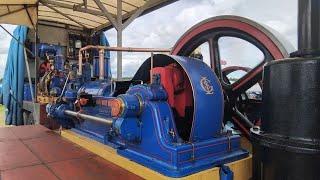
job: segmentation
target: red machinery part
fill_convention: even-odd
[[[246,40],[251,39],[251,43],[258,47],[262,48],[270,54],[268,59],[258,65],[237,81],[234,83],[225,85],[225,83],[221,82],[223,86],[227,99],[236,99],[231,97],[235,97],[246,91],[248,87],[262,80],[262,75],[263,67],[267,61],[281,59],[288,57],[290,52],[294,51],[292,45],[287,42],[270,28],[267,28],[251,20],[236,16],[217,16],[219,17],[210,18],[197,24],[187,31],[177,42],[172,49],[171,54],[183,56],[188,56],[200,45],[205,42],[209,43],[210,58],[211,68],[218,74],[216,75],[222,74],[221,65],[221,61],[219,58],[218,39],[223,36],[232,36],[240,38],[245,37],[242,39]],[[239,124],[238,117],[232,116],[233,119],[240,129],[245,135],[249,135],[249,130],[246,126]],[[233,101],[232,106],[235,107]]]
[[[180,117],[185,117],[185,111],[186,107],[191,107],[193,104],[193,98],[191,85],[185,72],[177,64],[174,63],[164,67],[159,67],[153,68],[150,72],[152,71],[153,74],[159,74],[160,76],[161,83],[165,89],[168,94],[168,102],[172,108],[176,109],[176,110]]]
[[[50,63],[46,61],[46,62],[41,63],[39,67],[39,71],[38,69],[40,77],[44,76],[46,72],[50,71],[51,69],[51,64]]]
[[[177,42],[173,48],[171,54],[176,55],[181,55],[180,52],[183,47],[189,43],[193,38],[198,36],[206,31],[215,29],[224,28],[229,28],[249,34],[263,44],[266,48],[271,54],[275,60],[280,59],[284,59],[282,58],[288,57],[288,53],[285,48],[270,32],[265,29],[260,25],[256,23],[253,25],[251,20],[249,24],[247,19],[234,16],[220,16],[218,17],[211,18],[200,23],[194,26],[183,35]],[[247,74],[242,81],[236,82],[233,86],[233,90],[235,90],[245,83],[253,77],[258,74],[262,72],[264,63],[255,68],[252,72]]]
[[[179,55],[182,48],[190,42],[190,40],[197,36],[206,31],[211,30],[222,28],[231,28],[238,31],[241,31],[250,35],[257,39],[260,42],[264,44],[274,57],[276,59],[280,59],[288,56],[287,48],[293,48],[291,47],[284,47],[288,42],[284,43],[279,41],[281,38],[277,39],[273,33],[269,30],[264,28],[263,26],[243,17],[233,16],[217,16],[219,17],[210,18],[197,24],[188,30],[176,43],[172,49],[171,54],[175,55]]]
[[[107,106],[111,108],[111,116],[114,117],[118,117],[122,114],[124,106],[124,105],[120,98],[112,98],[110,99],[97,99],[96,103],[98,104],[96,105]]]

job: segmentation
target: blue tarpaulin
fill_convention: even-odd
[[[8,110],[6,115],[6,119],[5,123],[8,125],[23,125],[22,111],[22,107],[24,86],[25,64],[24,47],[20,44],[14,39],[12,39],[10,45],[5,71],[3,79],[3,102],[5,106]],[[24,44],[27,36],[27,32],[28,28],[24,26],[19,26],[14,30],[13,35],[14,37],[19,40],[20,43]]]

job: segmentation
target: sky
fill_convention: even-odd
[[[295,47],[297,43],[297,0],[238,0],[181,0],[137,19],[124,30],[123,37],[123,46],[162,48],[171,48],[179,38],[185,32],[194,25],[208,18],[220,15],[235,15],[242,16],[267,25],[271,27],[277,31]],[[139,54],[125,53],[123,56],[123,77],[132,76],[139,66],[151,54]],[[116,32],[114,29],[106,32],[109,41],[112,46],[116,46]],[[112,73],[115,78],[116,72],[116,56],[113,52],[112,61]],[[240,49],[243,44],[236,43],[228,49]],[[227,58],[238,53],[223,53]],[[243,58],[252,51],[250,51],[246,54],[242,53]],[[223,52],[228,51],[227,47]],[[252,48],[248,46],[247,50]]]
[[[180,0],[174,3],[143,16],[137,19],[124,30],[123,35],[123,46],[132,47],[167,48],[171,48],[183,33],[187,31],[192,26],[210,17],[221,15],[235,15],[242,16],[267,25],[271,27],[277,31],[295,47],[297,47],[297,0],[231,0]],[[245,43],[234,40],[225,39],[223,53],[229,64],[237,64],[239,60],[239,55],[235,51],[242,51],[244,47],[247,47],[240,56],[243,60],[244,65],[248,66],[259,61],[259,52],[255,52],[255,47],[251,47]],[[123,53],[123,77],[129,77],[133,75],[140,65],[151,54],[135,53]],[[2,77],[5,66],[8,48],[10,41],[10,37],[2,30],[0,30],[0,77]],[[116,46],[116,31],[111,28],[106,34],[111,46]],[[116,54],[112,52],[111,64],[113,77],[116,77]],[[4,25],[10,31],[14,30],[14,26]],[[204,44],[203,49],[206,49]]]
[[[4,73],[5,68],[7,59],[7,55],[10,44],[11,38],[1,27],[0,29],[0,78],[2,78]],[[12,33],[16,26],[12,25],[10,25],[2,24],[2,26],[10,32]]]

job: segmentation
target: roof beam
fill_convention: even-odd
[[[119,28],[117,23],[115,19],[115,18],[112,17],[112,16],[107,10],[103,4],[100,0],[93,0],[104,14],[104,16],[106,16],[113,26],[118,30]]]
[[[148,8],[143,11],[138,17],[142,16],[151,12],[162,7],[175,2],[179,0],[159,0],[157,3],[153,4]],[[108,23],[104,24],[93,29],[93,33],[100,31],[104,31],[108,30],[112,28],[112,24]],[[127,13],[123,16],[123,20],[126,20],[130,18],[133,14],[134,13]]]
[[[70,20],[76,23],[77,24],[78,24],[84,28],[85,28],[87,27],[83,24],[77,21],[73,18],[65,14],[59,10],[54,7],[53,7],[47,3],[45,2],[41,2],[41,3],[51,9],[65,17]]]
[[[136,10],[136,12],[130,16],[131,17],[127,19],[123,24],[122,28],[124,29],[138,17],[148,8],[150,8],[148,7],[156,1],[154,0],[150,0],[146,2],[145,3],[145,4]]]
[[[54,1],[50,0],[40,0],[41,3],[45,3],[57,6],[68,9],[71,9],[75,11],[86,13],[98,16],[102,16],[105,17],[105,14],[103,12],[90,9],[86,8],[82,8],[81,6],[77,5],[72,5],[64,3]]]
[[[25,8],[20,8],[22,9],[13,10],[15,11],[10,11],[7,13],[0,15],[0,18],[6,16],[20,11],[25,10]]]
[[[24,5],[24,8],[32,25],[35,30],[36,28],[36,26],[33,21],[28,10],[28,9],[27,5]]]
[[[67,13],[64,13],[67,15],[72,17],[81,18],[85,20],[93,22],[97,24],[101,24],[99,25],[104,24],[96,20],[93,20],[89,18],[76,15]],[[38,12],[42,13],[43,12],[48,13],[52,14],[50,13],[57,14],[57,12],[51,11],[42,10],[38,10]],[[103,19],[105,19],[104,16]],[[40,16],[42,15],[37,15]]]

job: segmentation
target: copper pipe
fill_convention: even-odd
[[[100,49],[99,52],[99,79],[102,80],[104,79],[105,75],[105,68],[104,53],[104,49]]]
[[[78,69],[78,75],[82,75],[82,63],[83,65],[82,60],[82,54],[80,50],[79,52],[79,56]]]
[[[172,50],[170,49],[154,48],[141,48],[125,47],[115,47],[99,46],[89,45],[85,47],[84,47],[79,50],[79,54],[82,51],[90,49],[102,49],[110,51],[115,51],[132,52],[159,52],[168,53]]]
[[[153,81],[153,66],[154,60],[153,55],[154,55],[152,51],[151,54],[151,61],[150,66],[151,64],[150,71],[150,82],[152,85]]]
[[[166,53],[170,53],[171,51],[171,49],[153,48],[141,48],[123,47],[115,47],[99,46],[89,45],[84,47],[79,50],[79,63],[78,61],[79,67],[78,74],[81,75],[82,75],[82,51],[85,51],[89,49],[96,49],[100,50],[115,51],[132,52],[148,52],[155,53],[153,52]],[[99,55],[99,61],[100,59],[100,53]],[[100,77],[100,74],[99,75]]]

